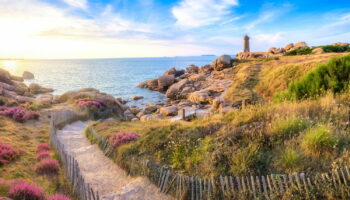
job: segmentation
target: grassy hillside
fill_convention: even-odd
[[[50,176],[40,175],[35,172],[35,165],[37,162],[36,158],[37,152],[37,145],[41,143],[45,143],[49,142],[49,123],[46,116],[42,116],[41,121],[29,121],[25,123],[19,123],[5,117],[0,117],[0,141],[15,148],[20,150],[20,156],[7,164],[0,165],[0,178],[7,180],[22,180],[34,184],[43,188],[47,194],[62,193],[70,194],[70,190],[65,181],[65,178],[61,169],[58,175],[54,176]],[[0,196],[7,196],[7,189],[3,188],[0,183]],[[54,151],[50,151],[51,156],[57,159]]]
[[[232,85],[236,88],[229,91],[235,95],[234,100],[243,89],[257,96],[261,100],[241,109],[232,111],[226,114],[217,114],[208,118],[200,119],[189,122],[170,122],[166,121],[136,122],[120,122],[116,121],[100,122],[93,125],[95,129],[107,138],[118,132],[136,132],[142,136],[135,141],[118,147],[114,159],[118,163],[129,171],[138,170],[131,158],[146,158],[163,165],[169,166],[175,170],[184,174],[205,177],[225,175],[232,175],[236,176],[251,175],[282,174],[296,172],[303,172],[309,175],[326,172],[331,170],[350,165],[350,128],[349,124],[350,114],[350,89],[345,86],[334,94],[334,90],[326,91],[313,98],[303,98],[290,101],[268,101],[281,92],[288,92],[291,84],[302,82],[314,71],[323,70],[324,66],[332,68],[333,64],[343,59],[350,60],[349,55],[326,63],[331,58],[345,54],[325,54],[321,55],[284,57],[277,60],[273,59],[251,61],[247,63],[240,64],[236,74],[237,82]],[[332,199],[340,198],[335,193],[326,189],[313,194],[313,198]],[[285,199],[294,198],[293,194],[286,193]],[[346,62],[340,62],[339,70],[343,68]],[[250,69],[246,66],[255,66],[261,69]]]

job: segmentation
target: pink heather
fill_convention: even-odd
[[[106,104],[101,100],[94,100],[82,99],[78,99],[76,102],[77,105],[81,107],[94,108],[98,109],[103,108],[107,107],[106,106]]]
[[[51,158],[47,158],[43,160],[42,160],[35,165],[34,168],[36,172],[40,174],[53,175],[57,175],[59,171],[59,163],[58,161]]]
[[[43,191],[43,189],[31,184],[27,183],[20,183],[12,186],[11,187],[9,191],[9,197],[14,200],[45,200],[45,195]]]
[[[41,143],[37,145],[37,150],[38,154],[40,152],[46,152],[51,150],[51,146],[47,143]]]
[[[115,147],[117,147],[121,145],[129,143],[137,140],[140,136],[138,133],[132,133],[118,132],[111,136],[109,140],[110,140],[111,144]]]
[[[0,165],[6,164],[20,156],[20,151],[17,149],[16,149],[9,145],[5,144],[0,141]]]
[[[0,115],[11,117],[14,120],[18,122],[24,122],[31,119],[37,119],[41,116],[40,115],[38,112],[30,110],[27,108],[23,106],[12,107],[0,106]]]
[[[38,152],[38,154],[36,156],[36,160],[39,161],[43,160],[50,157],[50,152],[46,151],[40,151],[42,152]]]
[[[70,198],[62,194],[56,194],[49,196],[48,200],[70,200]]]

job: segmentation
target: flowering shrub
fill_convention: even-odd
[[[40,153],[39,151],[36,157],[36,160],[39,161],[43,160],[47,158],[50,158],[50,152],[46,151],[41,151]]]
[[[4,106],[0,106],[0,115],[11,117],[14,120],[18,122],[24,122],[31,119],[37,119],[41,116],[40,115],[38,112],[29,110],[29,109],[23,106],[9,107]]]
[[[140,137],[141,136],[137,133],[132,133],[118,132],[111,136],[109,140],[110,140],[110,142],[114,147],[118,147],[118,146],[132,142],[138,140],[136,139]]]
[[[45,195],[42,189],[34,185],[27,183],[20,183],[15,185],[14,185],[10,188],[9,193],[9,197],[14,200],[45,200]]]
[[[42,160],[35,165],[34,168],[36,172],[40,174],[53,175],[57,175],[59,171],[59,165],[58,161],[51,158],[47,158],[43,160]]]
[[[70,200],[70,198],[64,195],[60,194],[55,194],[50,196],[49,196],[48,200]]]
[[[37,145],[37,151],[38,153],[42,152],[46,152],[50,150],[51,148],[49,144],[47,143],[41,143]]]
[[[20,155],[20,151],[17,149],[16,149],[9,145],[5,144],[0,141],[0,165],[9,163],[11,161],[15,159]]]
[[[84,98],[82,99],[80,99],[76,100],[76,104],[81,107],[85,107],[91,109],[98,109],[105,108],[106,106],[105,102],[101,100],[91,100]]]

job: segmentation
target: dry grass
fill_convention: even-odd
[[[23,124],[15,122],[7,118],[0,117],[0,141],[11,145],[16,148],[20,149],[22,153],[20,157],[14,161],[6,165],[0,167],[0,177],[7,180],[14,179],[20,179],[37,184],[44,188],[45,191],[50,194],[58,192],[70,193],[62,171],[60,171],[58,176],[52,177],[41,176],[35,173],[34,166],[36,163],[36,152],[37,144],[49,142],[49,121],[44,117],[39,121],[29,121]],[[55,157],[57,157],[54,152],[50,153]]]

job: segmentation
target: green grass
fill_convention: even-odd
[[[295,150],[291,148],[285,148],[277,158],[275,162],[275,166],[279,169],[283,169],[285,171],[289,173],[296,172],[303,169],[305,160],[301,154]]]
[[[284,100],[297,100],[305,98],[314,97],[321,95],[327,91],[330,91],[334,93],[338,93],[348,88],[350,81],[350,54],[342,57],[332,58],[328,63],[320,65],[312,71],[308,73],[299,80],[292,82],[289,86],[287,90],[279,93],[274,98],[279,101]]]
[[[299,134],[300,132],[304,130],[308,127],[310,123],[308,120],[301,117],[293,116],[291,116],[285,119],[278,119],[272,122],[270,130],[270,133],[273,137],[278,138],[283,138],[287,139]]]
[[[285,56],[289,56],[302,55],[306,55],[311,54],[313,49],[309,47],[304,47],[306,48],[300,48],[289,51],[285,54]]]
[[[307,131],[303,137],[302,136],[301,146],[306,154],[311,156],[318,157],[322,154],[324,155],[329,154],[330,154],[337,148],[338,140],[337,138],[332,131],[331,128],[324,125],[319,126],[311,129]]]

